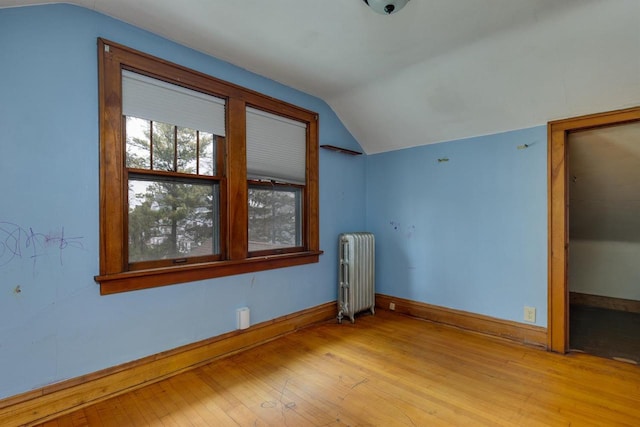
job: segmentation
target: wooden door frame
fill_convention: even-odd
[[[568,226],[568,193],[567,188],[568,184],[567,175],[568,170],[567,145],[568,135],[572,132],[600,127],[612,126],[640,120],[640,106],[628,109],[612,111],[553,121],[548,123],[548,324],[547,333],[548,349],[555,352],[564,353],[568,352],[569,330],[569,315],[568,262],[568,245],[569,241]]]

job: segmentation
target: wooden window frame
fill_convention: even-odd
[[[103,39],[98,38],[98,45],[100,151],[100,274],[94,278],[100,285],[102,295],[213,278],[318,262],[322,252],[319,248],[319,192],[318,117],[316,113],[236,85]],[[122,69],[129,70],[218,97],[226,100],[226,132],[223,163],[223,177],[220,181],[221,227],[220,233],[222,253],[220,260],[154,268],[130,270],[127,256],[127,178],[125,164],[124,120],[122,114]],[[306,181],[303,192],[303,212],[302,247],[293,252],[248,254],[248,183],[246,169],[246,109],[247,105],[307,124],[306,167]]]

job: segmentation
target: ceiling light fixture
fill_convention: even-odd
[[[380,14],[389,15],[397,12],[403,8],[407,4],[409,0],[363,0],[368,6],[376,12]]]

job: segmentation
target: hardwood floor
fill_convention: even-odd
[[[284,426],[385,426],[488,425],[492,426],[581,425],[640,425],[640,367],[582,354],[559,355],[494,338],[379,310],[375,316],[358,317],[355,324],[326,323],[309,328],[163,381],[96,404],[44,424],[50,426]]]

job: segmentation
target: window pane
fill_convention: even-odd
[[[177,157],[177,171],[183,173],[196,174],[197,158],[197,134],[196,130],[181,127],[177,127],[178,146]]]
[[[301,189],[292,187],[276,187],[250,186],[249,191],[249,251],[269,250],[288,247],[301,246]]]
[[[217,183],[207,184],[156,179],[150,180],[132,177],[129,181],[129,195],[128,222],[129,262],[135,262],[211,255],[219,253],[219,189]]]
[[[175,126],[167,123],[157,122],[152,122],[153,134],[153,170],[170,171],[175,171],[174,167],[175,149]]]
[[[150,169],[150,160],[151,156],[150,147],[150,121],[134,117],[126,117],[126,166],[129,168]]]
[[[216,138],[212,133],[204,132],[199,132],[199,174],[204,175],[213,176],[217,175],[216,165],[217,149]]]

